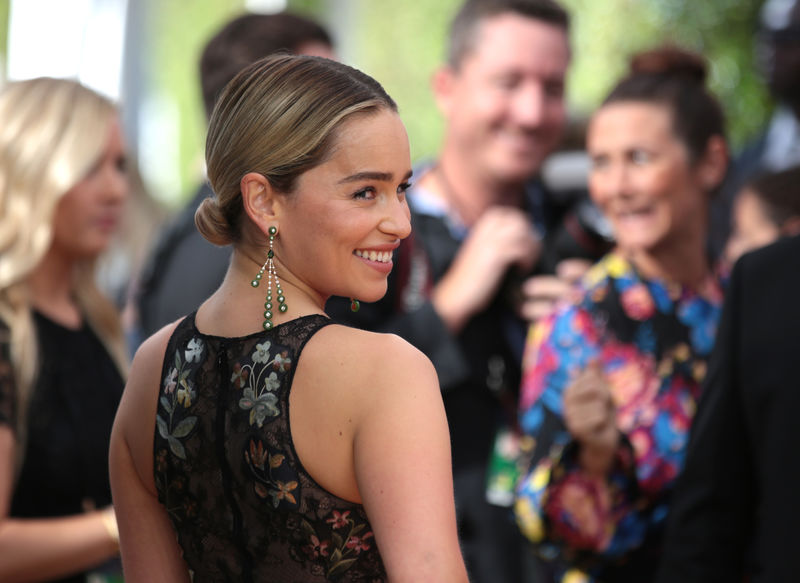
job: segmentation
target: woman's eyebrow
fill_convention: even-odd
[[[364,180],[373,180],[389,182],[393,180],[393,174],[391,173],[375,171],[365,171],[363,172],[359,172],[349,176],[345,177],[338,181],[339,184],[346,183],[356,182]],[[413,171],[408,171],[404,177],[404,181],[411,177]]]

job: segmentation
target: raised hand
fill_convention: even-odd
[[[538,275],[526,279],[522,286],[522,302],[520,306],[520,315],[526,320],[532,323],[549,315],[558,303],[588,270],[591,265],[589,260],[575,258],[563,260],[557,264],[555,275]]]
[[[451,331],[458,332],[474,314],[486,308],[496,293],[509,268],[516,267],[524,272],[531,269],[538,259],[541,252],[541,243],[526,214],[519,209],[499,206],[488,209],[473,226],[469,235],[459,250],[450,268],[434,289],[432,301],[437,312]]]
[[[563,398],[563,414],[566,427],[572,436],[581,446],[580,463],[587,472],[604,476],[610,468],[618,445],[620,436],[616,423],[616,411],[609,385],[602,369],[602,365],[597,361],[591,361],[565,390]]]

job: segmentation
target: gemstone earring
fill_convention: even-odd
[[[274,255],[273,244],[278,229],[274,225],[268,228],[269,242],[269,248],[266,261],[261,267],[259,271],[251,282],[252,287],[258,287],[266,269],[268,280],[268,287],[264,306],[265,310],[263,314],[264,318],[262,325],[265,330],[271,330],[274,325],[272,321],[273,313],[273,304],[272,287],[274,279],[277,294],[276,299],[278,303],[278,310],[282,313],[287,312],[287,307],[279,279],[278,279],[273,259]]]
[[[350,306],[351,312],[358,312],[360,308],[360,304],[359,300],[351,298],[351,304]]]

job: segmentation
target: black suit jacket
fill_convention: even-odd
[[[744,256],[734,268],[704,390],[693,425],[685,464],[672,503],[658,583],[741,582],[747,574],[751,583],[782,583],[798,580],[797,555],[800,543],[800,310],[800,238],[791,238]]]

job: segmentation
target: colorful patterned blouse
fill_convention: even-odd
[[[720,315],[722,296],[718,283],[711,278],[699,293],[676,284],[643,279],[623,256],[615,252],[606,256],[588,272],[574,297],[550,318],[531,328],[524,358],[521,394],[521,425],[530,442],[531,465],[518,484],[515,512],[521,529],[553,569],[558,581],[646,581],[642,576],[654,568],[669,495],[681,467],[689,429]],[[578,466],[577,443],[571,440],[562,417],[562,395],[572,379],[592,361],[600,362],[610,386],[622,439],[609,476],[605,480],[586,475]]]

